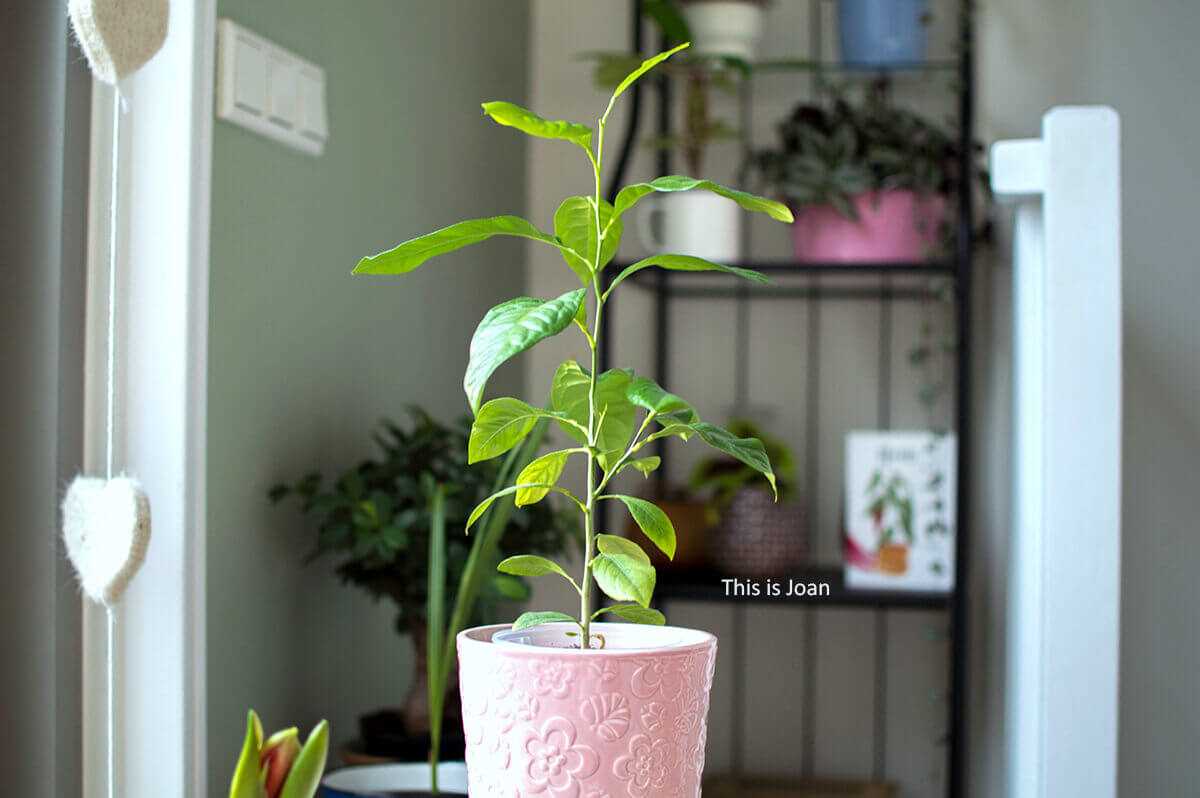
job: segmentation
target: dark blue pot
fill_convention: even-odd
[[[926,57],[927,31],[923,20],[928,10],[928,0],[839,0],[839,31],[843,63],[850,66],[887,67],[923,62]]]

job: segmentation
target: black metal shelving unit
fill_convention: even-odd
[[[744,609],[751,603],[854,608],[875,613],[876,667],[875,776],[882,775],[884,734],[881,697],[886,695],[887,612],[894,610],[935,610],[949,614],[950,684],[946,747],[946,793],[953,798],[966,795],[968,567],[970,551],[971,376],[972,270],[974,250],[973,195],[966,189],[955,198],[957,209],[953,250],[948,260],[905,264],[822,264],[756,260],[735,264],[772,274],[777,284],[767,287],[730,286],[702,273],[648,270],[635,274],[630,281],[653,294],[655,379],[670,389],[668,353],[673,305],[692,299],[725,297],[737,300],[739,335],[748,349],[748,305],[755,301],[805,299],[816,312],[810,314],[807,439],[805,494],[817,496],[816,412],[820,374],[818,334],[820,302],[845,297],[880,303],[882,317],[890,323],[892,301],[934,293],[927,278],[936,277],[952,283],[955,318],[955,431],[958,444],[955,587],[949,594],[850,589],[843,584],[841,567],[812,566],[792,576],[800,580],[829,583],[830,595],[796,599],[728,597],[719,573],[660,573],[656,594],[659,602],[684,601],[733,602],[735,621],[731,644],[734,660],[742,661],[746,649]],[[957,76],[959,138],[962,175],[971,175],[974,116],[973,0],[960,0],[957,59],[890,66],[887,72],[942,72]],[[634,86],[622,148],[609,186],[622,186],[644,117],[648,94],[653,94],[655,134],[665,136],[672,130],[672,79],[665,74]],[[761,63],[762,71],[803,69],[812,74],[814,94],[819,94],[829,73],[880,73],[878,68],[822,61],[822,8],[834,0],[810,0],[813,60]],[[891,335],[881,323],[879,417],[884,428],[890,425]],[[646,54],[641,0],[632,0],[631,51]],[[808,660],[802,685],[804,706],[812,706],[817,691],[814,660]],[[817,643],[816,625],[810,612],[804,618],[805,652],[814,657]],[[801,742],[801,756],[811,763],[816,730],[808,727]],[[734,721],[734,770],[740,770],[742,717]],[[671,154],[664,151],[658,155],[657,174],[673,174]],[[604,335],[600,358],[602,369],[611,362],[610,335]],[[735,679],[734,712],[742,712],[744,686]],[[749,118],[751,104],[748,91],[742,90],[743,123]],[[745,357],[739,357],[739,394],[745,390]],[[607,329],[614,314],[607,311],[602,321]],[[665,467],[656,472],[660,480],[665,478]]]

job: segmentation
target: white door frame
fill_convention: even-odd
[[[163,49],[143,69],[122,84],[121,151],[116,159],[119,193],[117,293],[115,468],[140,478],[151,500],[153,532],[146,563],[117,610],[115,655],[117,666],[117,794],[123,798],[206,797],[205,579],[207,327],[210,190],[212,151],[215,0],[172,3],[168,36]],[[85,467],[93,474],[104,474],[108,246],[114,89],[96,83],[94,94],[89,256]],[[106,795],[106,640],[104,612],[88,605],[84,617],[84,798]]]
[[[1107,107],[1063,107],[1045,114],[1041,139],[999,142],[992,149],[992,185],[999,198],[1015,205],[1014,246],[1014,524],[1010,554],[1006,696],[1007,794],[1015,798],[1116,798],[1121,528],[1121,341],[1120,124],[1116,112]]]

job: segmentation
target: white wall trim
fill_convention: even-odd
[[[206,797],[205,566],[208,287],[215,25],[215,0],[172,4],[168,38],[161,53],[120,87],[128,105],[121,119],[123,148],[119,156],[118,285],[116,467],[140,478],[151,499],[153,536],[146,564],[117,611],[118,795],[123,798]],[[91,474],[104,472],[104,347],[107,309],[108,229],[113,89],[97,84],[94,92],[89,257],[85,464]],[[105,795],[104,613],[89,605],[84,616],[84,796],[95,798]]]
[[[992,185],[999,197],[1016,205],[1014,256],[1014,524],[1010,562],[1006,694],[1007,794],[1016,798],[1052,798],[1069,795],[1115,798],[1117,789],[1118,690],[1121,530],[1122,320],[1120,206],[1120,125],[1116,112],[1106,107],[1067,107],[1046,113],[1041,140],[1000,142],[992,150]]]

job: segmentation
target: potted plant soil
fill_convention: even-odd
[[[838,0],[839,35],[842,60],[846,66],[879,69],[917,64],[925,59],[928,26],[930,21],[928,0]]]
[[[859,104],[838,97],[830,107],[802,103],[780,127],[780,148],[756,153],[755,160],[767,179],[797,213],[793,233],[796,260],[804,262],[917,262],[936,255],[944,242],[948,198],[957,191],[968,189],[960,169],[959,145],[951,136],[916,113],[890,105],[882,91],[873,91]]]
[[[275,503],[294,497],[305,514],[317,522],[316,543],[306,561],[324,557],[335,558],[338,577],[395,606],[397,632],[411,637],[414,653],[414,676],[402,706],[382,709],[360,717],[361,740],[349,755],[353,759],[424,760],[428,754],[431,723],[428,696],[427,606],[429,581],[426,569],[431,523],[428,495],[431,484],[454,484],[444,506],[449,523],[461,526],[476,503],[491,492],[500,469],[497,462],[468,466],[465,450],[470,431],[470,419],[444,425],[419,408],[411,407],[407,426],[383,421],[374,437],[379,454],[361,462],[328,482],[316,471],[291,484],[276,485],[269,494]],[[529,549],[552,555],[562,552],[573,534],[575,521],[570,515],[541,504],[530,512],[509,520],[499,541],[500,556]],[[528,599],[528,586],[518,577],[496,573],[485,586],[473,620],[495,619],[497,601]],[[450,579],[459,580],[469,557],[470,542],[455,536],[446,551]],[[454,694],[447,703],[451,730],[458,727],[458,700]],[[461,758],[463,742],[452,734],[445,744]]]
[[[691,488],[696,494],[705,496],[714,527],[710,540],[711,560],[720,564],[723,571],[732,575],[765,577],[786,575],[804,564],[808,551],[802,507],[791,498],[794,492],[794,462],[790,450],[781,442],[762,434],[752,422],[737,420],[729,424],[730,431],[740,437],[754,437],[761,440],[776,473],[778,498],[762,488],[755,472],[737,459],[724,455],[716,455],[700,462],[691,476]]]
[[[700,441],[742,461],[774,484],[775,476],[761,443],[702,421],[688,402],[626,369],[598,370],[605,301],[627,276],[645,268],[724,272],[762,283],[760,274],[678,254],[652,256],[627,267],[609,281],[601,275],[614,256],[624,226],[623,215],[654,192],[711,191],[783,222],[792,216],[782,204],[691,177],[670,176],[624,186],[609,204],[602,183],[606,126],[614,103],[637,79],[686,45],[646,60],[617,87],[595,129],[574,122],[549,120],[508,102],[487,102],[482,109],[494,121],[525,133],[578,146],[592,165],[594,181],[585,194],[566,198],[555,213],[553,235],[517,216],[500,216],[459,222],[359,262],[359,274],[403,274],[419,267],[431,258],[500,235],[524,237],[557,249],[582,286],[552,299],[516,297],[487,312],[473,335],[464,388],[475,417],[468,446],[471,463],[504,456],[546,418],[566,432],[574,445],[535,458],[509,485],[481,502],[466,521],[469,533],[497,500],[513,497],[517,506],[536,505],[554,493],[581,514],[584,523],[582,572],[578,581],[554,561],[535,555],[515,555],[499,563],[500,572],[524,576],[552,576],[566,580],[579,594],[578,616],[558,611],[525,612],[510,626],[475,627],[457,635],[469,788],[471,795],[552,794],[700,795],[709,691],[715,664],[716,638],[707,632],[668,627],[662,614],[651,608],[656,573],[645,552],[626,538],[603,533],[594,523],[599,502],[625,507],[649,539],[669,557],[676,551],[675,530],[662,510],[645,499],[604,492],[616,475],[627,468],[653,470],[641,452],[653,440],[669,437]],[[567,331],[576,334],[590,368],[568,359],[556,371],[548,402],[533,404],[514,398],[483,399],[488,378],[501,364],[545,339]],[[579,496],[558,482],[570,463],[582,466],[584,489]],[[596,604],[593,583],[615,604]]]

